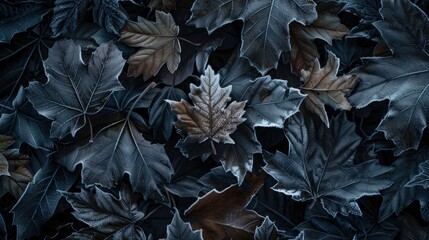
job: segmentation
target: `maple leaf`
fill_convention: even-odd
[[[356,151],[361,139],[355,134],[355,125],[346,120],[344,113],[334,119],[333,126],[327,128],[323,124],[318,132],[314,123],[310,121],[311,117],[302,114],[291,117],[286,133],[290,143],[290,153],[286,155],[278,151],[275,155],[266,152],[264,158],[267,165],[262,168],[279,182],[272,189],[290,196],[295,200],[304,201],[311,199],[315,201],[320,200],[326,211],[334,217],[339,211],[344,215],[352,214],[361,215],[361,211],[356,201],[363,196],[378,195],[379,191],[390,186],[392,182],[385,179],[385,174],[394,168],[379,165],[377,160],[371,160],[357,165],[353,164]]]
[[[305,24],[309,24],[317,18],[316,5],[312,0],[240,0],[236,1],[226,0],[206,1],[208,0],[196,0],[191,8],[192,16],[187,22],[197,27],[205,27],[209,33],[227,24],[236,20],[242,20],[244,24],[241,35],[242,41],[240,52],[240,56],[244,56],[250,61],[251,65],[255,67],[263,74],[272,68],[276,68],[281,52],[290,50],[289,33],[289,25],[293,20]]]
[[[348,33],[348,28],[342,24],[336,14],[340,11],[340,4],[332,2],[322,2],[317,5],[318,18],[313,22],[306,26],[298,22],[293,22],[290,24],[291,32],[291,60],[294,71],[298,73],[303,69],[308,69],[311,65],[314,59],[321,57],[317,51],[317,47],[314,42],[315,39],[321,39],[332,45],[332,39],[340,39]]]
[[[420,170],[419,174],[415,175],[412,180],[408,182],[405,186],[406,187],[422,186],[422,187],[426,189],[429,188],[429,160],[427,160],[419,165]]]
[[[407,0],[390,1],[384,0],[380,10],[383,20],[372,23],[380,32],[384,40],[393,52],[393,56],[383,57],[370,57],[362,59],[364,66],[354,70],[360,80],[355,93],[349,97],[349,101],[358,108],[363,108],[374,102],[385,100],[389,100],[388,112],[375,130],[383,132],[386,138],[393,141],[396,146],[394,153],[398,155],[409,149],[417,149],[424,130],[429,122],[427,111],[429,104],[429,98],[425,97],[429,90],[429,58],[427,50],[427,43],[429,28],[429,20],[427,15],[415,5]],[[410,18],[414,20],[410,25]]]
[[[278,233],[277,235],[278,230],[275,224],[268,218],[270,217],[265,217],[265,218],[261,226],[258,226],[255,231],[254,240],[271,240],[278,239]]]
[[[0,196],[2,196],[7,192],[11,193],[16,199],[19,199],[24,191],[27,185],[33,178],[32,173],[28,170],[27,166],[29,163],[29,157],[24,155],[20,154],[18,149],[6,149],[9,147],[15,142],[14,138],[9,136],[4,135],[0,135],[0,175],[1,179],[0,184]]]
[[[203,229],[203,238],[207,240],[222,239],[253,239],[254,234],[256,227],[262,224],[263,218],[252,210],[245,209],[245,207],[264,183],[265,173],[258,176],[251,174],[246,177],[245,181],[241,186],[233,185],[220,192],[213,190],[197,200],[191,207],[185,211],[185,216],[191,219],[192,230]]]
[[[429,149],[425,148],[422,148],[417,151],[413,150],[405,153],[398,157],[392,165],[394,169],[388,179],[394,183],[391,186],[381,191],[381,195],[383,199],[379,212],[379,221],[382,221],[386,219],[394,213],[398,215],[407,207],[416,200],[420,201],[420,205],[424,205],[427,201],[427,191],[420,185],[409,185],[410,181],[412,181],[414,177],[419,175],[419,166],[424,160],[429,158]]]
[[[169,181],[173,172],[171,165],[162,145],[156,144],[150,144],[141,134],[130,120],[124,119],[110,125],[102,130],[95,138],[92,142],[85,145],[76,147],[70,152],[66,154],[61,154],[57,156],[57,161],[61,164],[67,167],[70,171],[74,171],[78,164],[82,164],[82,182],[88,185],[99,184],[110,188],[121,182],[123,175],[127,173],[130,177],[130,181],[134,190],[142,193],[146,199],[152,199],[158,201],[164,201],[166,200],[157,185],[161,183]]]
[[[202,240],[202,231],[200,230],[193,232],[189,223],[185,223],[180,217],[179,211],[177,209],[170,225],[167,226],[167,236],[166,240]]]
[[[84,222],[90,226],[92,231],[96,234],[103,235],[103,239],[145,239],[144,232],[136,223],[146,215],[138,209],[138,196],[132,192],[131,186],[123,184],[119,194],[119,198],[117,198],[111,194],[103,191],[96,186],[94,192],[87,191],[82,189],[80,193],[74,193],[62,192],[66,199],[72,206],[74,210],[73,215],[79,220]]]
[[[119,0],[103,0],[101,1],[93,1],[93,7],[92,9],[94,21],[100,26],[107,30],[106,31],[115,35],[119,35],[121,30],[124,26],[128,18],[127,14],[124,10],[119,3]]]
[[[53,15],[50,26],[52,27],[53,37],[57,37],[66,35],[68,33],[75,31],[78,26],[83,20],[85,16],[88,5],[88,0],[55,0],[55,7],[53,10]]]
[[[129,21],[121,31],[121,36],[120,40],[129,46],[142,48],[130,57],[127,62],[130,65],[128,71],[128,76],[138,77],[142,74],[145,80],[157,74],[161,67],[166,63],[168,69],[172,74],[176,71],[180,62],[180,58],[181,46],[178,38],[179,28],[175,23],[171,14],[167,14],[160,11],[156,11],[156,23],[138,16],[138,22]]]
[[[17,239],[25,239],[41,233],[43,225],[54,215],[58,204],[61,198],[61,194],[59,191],[68,191],[74,183],[78,176],[79,175],[68,172],[65,168],[54,162],[48,161],[43,166],[36,174],[32,182],[28,186],[22,196],[12,209],[11,211],[14,215],[13,224],[17,226]]]
[[[44,63],[46,73],[49,81],[45,84],[37,82],[31,82],[26,89],[26,95],[38,113],[54,121],[52,122],[50,136],[55,137],[62,138],[70,132],[72,136],[85,125],[88,115],[94,114],[100,111],[111,94],[115,91],[124,90],[119,82],[118,77],[125,63],[121,53],[113,43],[102,44],[92,55],[88,65],[88,70],[83,66],[80,47],[75,45],[72,40],[63,40],[57,42],[49,51],[49,57]]]
[[[178,120],[174,125],[179,129],[183,130],[188,134],[187,138],[195,140],[201,143],[209,139],[213,145],[213,141],[220,143],[234,144],[235,142],[230,136],[237,128],[239,124],[243,123],[246,119],[242,117],[245,112],[244,109],[246,101],[237,102],[233,101],[227,107],[227,103],[231,100],[230,95],[232,89],[231,85],[221,89],[219,82],[220,78],[209,65],[201,77],[201,83],[198,87],[193,84],[190,85],[190,91],[189,96],[195,105],[193,106],[183,99],[179,102],[175,101],[165,100],[170,104],[172,109],[178,115]]]
[[[326,64],[322,69],[320,66],[319,60],[315,59],[308,70],[301,70],[301,79],[304,83],[301,89],[303,93],[307,94],[307,97],[305,98],[303,103],[306,108],[313,113],[319,116],[322,121],[329,127],[329,120],[324,105],[326,104],[335,109],[346,110],[350,110],[351,106],[345,95],[351,90],[357,81],[356,76],[354,75],[345,75],[337,77],[338,70],[340,61],[332,52],[328,51],[328,59]]]
[[[50,123],[51,122],[44,117],[39,115],[25,95],[24,87],[20,87],[16,96],[11,105],[10,112],[4,112],[0,117],[0,133],[2,133],[15,136],[20,142],[18,143],[25,142],[35,148],[53,149],[54,145],[52,139],[49,138]]]

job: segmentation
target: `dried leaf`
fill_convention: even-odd
[[[321,69],[318,59],[315,59],[308,70],[301,70],[301,79],[304,83],[301,89],[307,96],[304,100],[304,106],[313,113],[319,116],[322,121],[329,127],[329,120],[324,106],[325,104],[335,109],[346,110],[350,110],[351,106],[346,97],[347,93],[352,90],[353,86],[357,83],[357,79],[355,75],[345,75],[337,77],[337,74],[339,66],[339,60],[332,52],[328,51],[328,59],[326,65]]]
[[[336,14],[340,11],[339,5],[334,2],[322,2],[317,5],[318,18],[312,23],[306,26],[298,22],[292,22],[290,26],[291,30],[291,60],[294,71],[298,73],[303,69],[308,69],[316,58],[320,57],[314,42],[315,39],[321,39],[332,45],[332,39],[340,39],[348,33],[347,27],[342,24]]]
[[[195,106],[190,105],[187,101],[182,100],[179,102],[167,100],[178,117],[178,120],[175,124],[176,127],[184,131],[188,134],[188,138],[195,140],[201,143],[209,139],[218,143],[234,144],[235,142],[230,136],[237,128],[238,125],[247,119],[242,118],[246,101],[239,102],[233,101],[227,107],[227,103],[231,100],[230,95],[232,88],[230,85],[222,89],[219,84],[219,75],[215,73],[209,65],[201,77],[201,83],[198,87],[193,84],[190,85],[190,92],[189,96],[192,100]]]
[[[179,40],[178,40],[179,28],[175,23],[171,14],[167,14],[156,10],[156,23],[138,16],[138,22],[129,21],[125,27],[121,30],[121,41],[130,46],[142,48],[130,57],[127,62],[130,65],[128,71],[128,76],[138,77],[142,74],[145,80],[157,74],[161,67],[166,63],[168,69],[172,74],[176,71],[180,61],[180,56],[181,48]]]
[[[197,200],[184,214],[191,220],[192,230],[203,229],[203,238],[207,240],[224,239],[253,239],[254,234],[256,227],[262,224],[263,218],[255,212],[245,208],[256,193],[263,184],[265,175],[261,174],[257,176],[250,174],[241,186],[233,185],[220,192],[213,190]]]

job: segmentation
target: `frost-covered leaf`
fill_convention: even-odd
[[[294,22],[290,24],[291,32],[291,61],[295,72],[299,73],[302,69],[307,70],[315,60],[320,57],[314,42],[315,39],[321,39],[332,45],[332,39],[340,39],[348,33],[347,27],[343,25],[337,15],[340,9],[340,4],[331,1],[329,2],[322,2],[317,5],[318,18],[310,24],[306,26],[298,22]]]
[[[280,79],[273,79],[269,76],[264,76],[251,81],[245,81],[240,84],[232,84],[232,90],[231,95],[235,101],[246,101],[245,114],[244,116],[252,127],[271,127],[282,128],[285,121],[288,118],[299,111],[299,108],[305,97],[299,90],[288,86],[288,82]]]
[[[54,37],[64,36],[76,30],[78,26],[82,21],[85,16],[86,11],[88,6],[88,0],[55,0],[55,6],[53,12],[53,17],[51,23],[52,32]]]
[[[50,10],[45,4],[31,3],[25,4],[20,6],[16,6],[9,3],[5,1],[0,1],[0,43],[9,43],[14,35],[18,33],[23,32],[29,28],[37,24],[41,21],[43,16]]]
[[[16,204],[11,211],[14,215],[13,223],[18,227],[17,239],[22,239],[40,234],[42,227],[54,214],[61,196],[61,194],[56,190],[66,191],[71,187],[77,178],[77,174],[73,174],[69,172],[64,168],[52,162],[47,162],[39,172],[34,177],[33,181],[26,189],[23,195]]]
[[[236,20],[242,20],[244,24],[241,35],[242,43],[240,51],[240,56],[244,56],[250,61],[251,65],[257,68],[261,73],[265,73],[272,68],[276,68],[281,52],[290,50],[290,42],[289,25],[293,20],[306,25],[315,20],[317,16],[316,5],[312,0],[240,0],[236,1],[226,0],[207,1],[205,0],[196,0],[191,9],[192,15],[188,22],[197,27],[205,27],[210,33],[223,26]]]
[[[353,87],[357,82],[356,75],[347,75],[337,76],[340,61],[332,52],[328,51],[328,59],[325,66],[321,69],[319,60],[315,59],[307,70],[301,70],[301,81],[304,82],[301,89],[307,96],[304,101],[304,106],[311,112],[317,115],[329,128],[329,120],[325,108],[325,104],[335,109],[344,110],[351,110],[351,105],[347,100],[346,96],[353,88]]]
[[[125,239],[138,240],[146,238],[143,231],[138,225],[138,221],[142,219],[145,215],[145,213],[141,212],[138,207],[138,195],[134,194],[131,187],[125,184],[123,184],[119,194],[119,198],[117,198],[111,194],[103,191],[99,188],[95,187],[94,191],[90,191],[82,189],[80,193],[72,193],[62,192],[66,199],[72,206],[75,211],[72,213],[76,218],[90,226],[92,231],[99,232],[104,235],[102,239]]]
[[[180,213],[176,210],[172,222],[167,227],[167,240],[202,240],[202,231],[200,230],[194,231],[196,232],[192,231],[191,225],[189,223],[185,223],[180,217]]]
[[[178,40],[179,28],[175,23],[171,14],[167,14],[156,10],[156,22],[150,21],[139,16],[137,22],[129,21],[121,31],[121,41],[130,46],[141,48],[126,61],[129,65],[128,72],[128,76],[138,77],[142,74],[145,80],[157,74],[161,67],[166,64],[169,71],[173,73],[176,71],[180,62],[180,56],[181,48],[179,40]]]
[[[314,122],[310,121],[308,115],[301,114],[290,118],[286,132],[290,145],[289,155],[286,155],[278,151],[275,155],[265,153],[265,161],[267,165],[262,168],[279,182],[272,189],[291,196],[295,200],[302,201],[311,200],[319,200],[327,212],[333,216],[339,212],[345,215],[353,214],[358,215],[362,214],[357,201],[360,197],[371,195],[379,195],[379,191],[388,187],[393,183],[385,179],[385,174],[393,169],[379,165],[377,160],[373,160],[357,165],[353,164],[356,151],[361,139],[355,134],[355,125],[348,121],[343,114],[333,120],[331,128],[321,125],[318,132]]]
[[[94,20],[97,24],[105,29],[110,33],[118,36],[120,35],[120,31],[125,25],[128,18],[127,14],[124,10],[119,3],[119,0],[103,0],[101,1],[97,0],[93,2],[93,16]]]
[[[24,88],[22,86],[18,91],[17,95],[13,101],[12,104],[13,111],[3,113],[0,118],[0,133],[15,136],[19,142],[24,142],[35,148],[53,149],[54,145],[52,141],[49,137],[49,130],[50,122],[46,120],[46,118],[40,116],[27,99],[24,92]]]
[[[262,224],[263,218],[255,212],[245,208],[252,198],[263,184],[265,175],[261,173],[259,176],[249,175],[241,186],[233,185],[220,192],[213,190],[197,200],[190,208],[186,210],[185,215],[191,222],[192,230],[203,229],[203,238],[207,240],[222,239],[253,239],[253,237],[256,227]]]
[[[106,101],[113,91],[124,90],[119,82],[118,77],[125,63],[121,53],[113,43],[102,44],[92,55],[87,68],[83,65],[80,47],[76,46],[71,40],[63,40],[57,42],[49,51],[49,57],[44,63],[46,73],[48,77],[48,81],[45,85],[38,82],[31,82],[29,87],[26,88],[26,93],[29,100],[34,106],[38,113],[48,118],[53,120],[51,127],[51,137],[55,137],[62,138],[69,133],[73,136],[85,125],[88,115],[94,114],[101,110]]]
[[[422,186],[422,187],[426,189],[429,188],[429,160],[427,160],[419,165],[420,170],[419,174],[414,176],[405,186],[406,187]]]
[[[109,188],[113,187],[122,181],[123,175],[127,173],[130,177],[130,181],[134,191],[142,193],[145,198],[160,201],[166,200],[161,191],[157,185],[169,181],[173,172],[171,165],[162,145],[149,143],[129,120],[122,120],[113,124],[99,133],[92,142],[82,146],[75,147],[73,151],[63,156],[58,156],[58,162],[72,171],[80,164],[82,164],[82,181],[87,185],[100,184]]]
[[[427,191],[420,186],[414,186],[406,187],[407,183],[419,172],[418,164],[429,158],[429,151],[425,148],[415,151],[415,150],[402,154],[393,164],[394,170],[388,179],[394,183],[390,187],[381,191],[381,194],[383,198],[379,213],[379,220],[381,221],[387,218],[394,213],[397,215],[414,201],[419,200],[424,203],[427,198]]]
[[[380,32],[384,40],[393,52],[393,56],[385,57],[372,57],[363,59],[364,66],[354,71],[360,79],[356,92],[349,99],[352,104],[358,108],[363,108],[376,101],[389,100],[389,107],[386,115],[377,128],[377,130],[383,132],[387,138],[395,143],[395,156],[409,149],[417,149],[424,130],[427,126],[428,118],[427,109],[429,105],[429,98],[425,97],[429,88],[429,57],[427,51],[427,47],[429,27],[429,19],[424,12],[408,0],[401,0],[395,1],[383,0],[380,12],[384,19],[373,24]],[[412,25],[409,20],[413,19]]]
[[[238,126],[236,131],[232,135],[231,133],[231,138],[234,140],[235,144],[226,144],[222,150],[222,153],[215,157],[220,160],[226,172],[231,171],[232,174],[237,177],[238,183],[241,184],[245,178],[246,172],[251,172],[253,167],[253,155],[262,152],[262,148],[256,137],[256,135],[251,125],[247,123],[243,123]]]
[[[265,218],[261,226],[258,226],[255,231],[254,240],[272,240],[276,239],[277,235],[277,230],[278,232],[276,225],[268,218],[270,217],[265,217]]]
[[[209,65],[204,74],[200,78],[200,86],[190,85],[190,92],[189,96],[193,102],[195,106],[193,106],[183,99],[179,102],[168,100],[167,101],[171,106],[172,110],[177,114],[178,120],[175,124],[176,127],[184,131],[188,134],[187,138],[197,141],[201,143],[207,140],[213,141],[220,143],[234,144],[236,142],[229,136],[238,128],[236,127],[247,119],[241,117],[245,114],[244,107],[246,103],[233,101],[227,105],[231,99],[229,96],[232,90],[231,86],[223,88],[219,86],[219,75],[215,74]]]
[[[315,208],[310,212],[308,214],[307,219],[295,228],[300,231],[300,235],[293,240],[309,240],[318,239],[341,240],[356,240],[360,239],[373,240],[389,240],[394,239],[399,230],[399,227],[393,219],[389,219],[378,223],[377,213],[372,205],[363,210],[363,216],[345,216],[339,215],[333,218],[324,211],[321,207]]]

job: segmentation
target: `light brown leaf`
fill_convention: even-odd
[[[156,23],[140,17],[138,17],[138,22],[128,21],[126,25],[121,31],[121,41],[130,46],[134,47],[138,47],[142,48],[139,50],[129,58],[127,62],[129,65],[128,72],[128,76],[132,76],[136,77],[143,75],[145,80],[157,74],[161,67],[166,63],[168,69],[172,74],[176,71],[180,61],[180,56],[181,48],[179,40],[178,40],[179,28],[175,23],[171,14],[167,14],[156,10]]]
[[[321,69],[318,59],[314,60],[308,71],[303,69],[301,72],[301,79],[304,83],[301,88],[302,92],[308,95],[304,100],[303,105],[310,111],[319,116],[324,123],[329,127],[329,121],[324,105],[328,105],[335,109],[348,110],[352,107],[345,96],[353,87],[357,81],[357,77],[354,75],[349,75],[337,76],[339,65],[339,59],[332,52],[328,51],[328,59],[326,65]]]
[[[0,152],[3,152],[4,151],[15,142],[15,141],[13,137],[4,135],[0,135]]]
[[[1,191],[2,193],[9,192],[17,199],[19,199],[28,185],[28,183],[32,181],[33,176],[32,173],[25,167],[21,166],[11,171],[10,170],[10,175],[9,177],[3,176],[1,180],[1,186],[2,190]]]
[[[1,154],[6,160],[8,173],[1,177],[0,196],[9,191],[16,199],[19,199],[26,187],[29,182],[32,181],[33,176],[31,172],[28,170],[27,166],[29,163],[29,157],[24,155],[20,154],[18,149],[10,149],[2,152]]]
[[[15,142],[14,138],[10,136],[2,135],[0,135],[0,176],[3,175],[9,176],[9,170],[8,172],[9,166],[8,162],[6,158],[2,153],[3,152],[10,146]]]
[[[195,140],[201,143],[209,139],[218,143],[234,144],[236,142],[229,136],[238,128],[236,127],[247,119],[242,118],[246,101],[239,102],[233,101],[227,106],[231,99],[229,96],[233,86],[228,86],[224,88],[220,87],[219,82],[220,79],[218,74],[215,74],[209,65],[201,77],[201,83],[198,87],[193,84],[190,85],[190,92],[189,96],[192,100],[195,106],[193,106],[183,99],[179,102],[167,100],[173,111],[178,115],[178,120],[174,125],[179,129],[183,130],[188,134],[188,138]]]
[[[258,176],[248,173],[241,187],[237,185],[233,185],[220,192],[213,190],[197,200],[190,208],[185,211],[185,216],[191,221],[192,229],[194,230],[203,229],[203,238],[207,240],[236,239],[242,239],[240,240],[252,239],[256,228],[261,225],[264,219],[254,211],[245,208],[252,198],[264,183],[264,173]]]
[[[305,26],[297,22],[293,22],[290,26],[291,30],[291,62],[294,70],[297,74],[303,69],[307,69],[311,64],[314,59],[319,58],[319,54],[316,46],[314,42],[315,39],[321,39],[331,44],[333,39],[340,39],[349,32],[348,28],[342,24],[336,14],[340,10],[339,7],[332,7],[332,1],[327,3],[319,3],[317,7],[318,17],[312,24]]]

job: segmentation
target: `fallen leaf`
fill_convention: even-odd
[[[157,74],[161,67],[166,64],[169,71],[173,73],[177,70],[180,60],[181,46],[178,38],[179,28],[175,23],[171,14],[167,14],[160,11],[156,11],[156,23],[138,16],[138,22],[129,21],[121,31],[121,36],[120,40],[129,46],[142,48],[130,57],[127,62],[130,65],[128,71],[128,76],[138,77],[142,74],[145,80]]]
[[[264,183],[265,174],[261,174],[257,176],[249,174],[244,182],[240,187],[237,185],[232,185],[226,189],[220,192],[213,190],[197,200],[190,208],[185,211],[185,216],[190,219],[193,230],[203,229],[203,238],[207,240],[238,239],[253,239],[256,227],[261,225],[264,218],[254,211],[245,208],[259,189]]]
[[[320,56],[317,50],[317,47],[314,42],[315,39],[321,39],[332,45],[332,39],[340,39],[349,32],[347,27],[340,22],[340,18],[338,18],[337,14],[340,10],[340,4],[333,2],[322,2],[317,5],[318,18],[315,21],[308,25],[304,25],[298,22],[292,22],[290,26],[291,30],[291,60],[294,71],[299,74],[302,69],[308,69],[314,60]]]
[[[215,73],[209,65],[201,77],[201,83],[198,87],[193,84],[190,85],[190,92],[189,96],[192,100],[195,106],[190,105],[186,100],[181,100],[180,102],[165,100],[170,104],[172,109],[178,115],[178,120],[174,125],[179,129],[183,130],[188,134],[188,138],[195,140],[201,143],[209,139],[213,145],[213,141],[220,143],[234,144],[235,142],[230,136],[237,128],[239,124],[243,123],[246,119],[242,117],[244,113],[245,101],[238,102],[234,101],[227,106],[227,103],[231,100],[230,95],[232,88],[230,85],[222,89],[219,84],[219,75]]]
[[[307,96],[304,100],[303,104],[309,111],[319,116],[322,121],[329,127],[329,120],[325,108],[325,104],[335,109],[344,110],[350,110],[351,106],[346,97],[346,94],[350,92],[355,84],[357,83],[357,79],[355,75],[347,75],[337,76],[340,61],[332,52],[328,51],[328,59],[326,64],[322,69],[320,66],[319,60],[315,59],[308,70],[301,70],[301,79],[304,83],[301,89],[303,93],[307,94]]]

